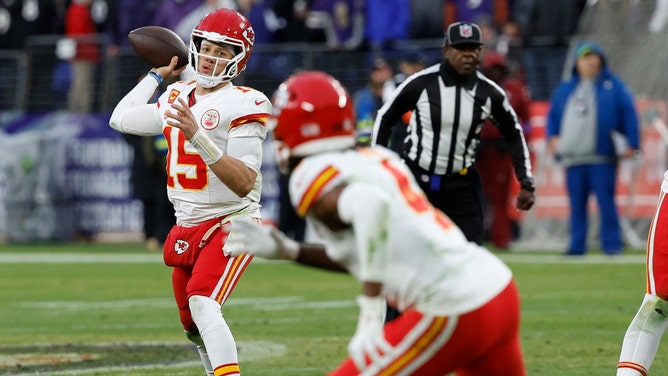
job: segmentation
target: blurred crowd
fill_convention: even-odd
[[[128,46],[127,35],[130,30],[147,25],[159,25],[172,29],[187,40],[192,29],[203,15],[215,8],[225,7],[238,10],[247,16],[253,25],[256,36],[256,45],[267,45],[279,43],[322,43],[332,50],[370,52],[374,58],[382,57],[400,41],[441,38],[446,25],[456,21],[475,22],[483,28],[486,49],[500,54],[508,59],[512,75],[530,81],[544,81],[547,76],[552,87],[558,82],[567,45],[585,5],[585,0],[483,0],[477,1],[461,0],[166,0],[4,0],[0,2],[0,49],[23,49],[27,38],[38,35],[59,35],[79,39],[88,34],[104,35],[108,42],[101,51],[70,51],[67,45],[59,46],[59,57],[68,60],[83,60],[97,65],[102,55],[113,56],[122,48]],[[536,87],[534,96],[546,97],[551,87]],[[374,64],[366,64],[371,70]]]
[[[1,0],[0,5],[0,49],[7,52],[0,60],[0,110],[19,110],[30,112],[65,110],[76,113],[107,112],[146,70],[147,66],[133,54],[126,35],[133,29],[149,25],[159,25],[173,30],[188,43],[191,31],[204,14],[219,7],[236,9],[248,17],[253,26],[256,38],[254,55],[237,83],[250,85],[270,95],[284,78],[300,69],[326,70],[353,91],[365,88],[367,75],[377,70],[377,66],[386,63],[394,78],[385,85],[385,93],[400,81],[394,75],[405,75],[402,65],[407,59],[421,66],[435,64],[441,57],[438,49],[446,26],[455,21],[475,22],[482,28],[485,45],[482,57],[490,51],[507,59],[510,77],[525,82],[535,100],[547,100],[552,90],[560,81],[567,54],[570,37],[575,33],[586,0],[440,0],[79,0]]]
[[[440,1],[424,0],[143,0],[2,0],[0,4],[0,49],[22,48],[25,38],[36,35],[65,33],[68,8],[82,4],[87,5],[97,33],[108,33],[116,45],[125,44],[128,30],[145,25],[158,25],[170,28],[186,38],[197,21],[210,10],[222,7],[235,9],[246,15],[254,26],[257,43],[298,42],[325,42],[333,48],[341,49],[376,48],[390,45],[396,40],[442,37],[444,26],[456,20],[474,22],[487,26],[488,40],[507,50],[516,38],[529,45],[552,46],[563,45],[574,31],[586,0],[551,1],[547,0],[444,0]]]
[[[306,68],[299,59],[292,59],[287,45],[321,45],[330,53],[313,62],[310,69],[325,70],[342,81],[354,93],[358,129],[369,131],[377,111],[392,91],[408,76],[441,59],[439,47],[446,26],[456,21],[475,22],[481,27],[484,45],[480,60],[488,71],[492,65],[502,65],[504,82],[516,82],[530,94],[529,98],[545,101],[560,79],[571,36],[575,33],[585,0],[314,0],[0,0],[0,50],[26,50],[28,39],[47,35],[57,38],[53,68],[41,57],[39,66],[26,67],[32,76],[43,74],[51,79],[50,87],[28,90],[28,110],[61,108],[74,113],[105,112],[105,106],[100,103],[105,95],[111,104],[119,93],[126,93],[146,71],[146,66],[129,52],[128,33],[139,26],[156,25],[172,29],[188,43],[191,31],[205,14],[220,7],[236,9],[248,17],[254,27],[256,52],[263,46],[278,46],[263,55],[255,52],[248,66],[248,84],[270,95],[278,83],[297,70]],[[137,138],[128,140],[138,157],[133,166],[133,191],[137,198],[154,198],[155,193],[142,194],[150,184],[135,177],[150,175],[146,166],[162,149],[147,146],[162,140]],[[143,229],[149,242],[161,243],[171,222],[171,216],[154,215],[170,219],[170,223],[158,223],[150,218],[151,213],[164,212],[166,198],[157,202],[143,202],[147,209],[145,223],[157,225]],[[507,217],[497,248],[506,248],[511,237],[509,228],[520,219]],[[503,206],[514,182],[506,178],[498,205]],[[396,127],[393,145],[400,145],[405,135],[405,127]],[[0,69],[1,77],[16,77],[14,72]],[[12,95],[13,90],[4,88],[0,95]],[[40,105],[39,95],[52,104]],[[496,145],[495,138],[485,144]],[[360,142],[367,136],[362,130]],[[115,70],[108,70],[114,60]],[[155,180],[165,179],[156,173]],[[12,100],[3,100],[10,107]],[[497,213],[506,212],[497,207]],[[165,171],[159,166],[155,171]]]

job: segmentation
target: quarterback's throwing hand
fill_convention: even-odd
[[[272,259],[284,259],[295,260],[299,253],[299,243],[290,238],[279,230],[272,226],[262,225],[249,218],[239,217],[230,220],[229,235],[223,247],[223,251],[227,256],[234,257],[244,253],[249,253],[263,258]]]

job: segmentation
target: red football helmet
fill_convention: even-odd
[[[274,111],[274,127],[273,131],[275,140],[279,142],[279,157],[304,157],[319,152],[345,149],[355,145],[355,119],[353,103],[350,94],[335,78],[323,72],[315,71],[305,71],[291,76],[281,84],[272,99]]]
[[[234,79],[245,69],[252,50],[255,39],[253,28],[247,18],[237,11],[223,8],[209,13],[202,18],[199,24],[191,33],[189,62],[195,73],[199,84],[206,87],[213,87],[222,82]],[[232,47],[235,55],[231,60],[218,58],[218,65],[227,61],[227,67],[218,75],[201,74],[197,70],[200,46],[203,39],[216,43],[223,43]]]

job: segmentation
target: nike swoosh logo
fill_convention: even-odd
[[[260,105],[265,102],[267,101],[265,100],[255,100],[255,104],[259,106]]]

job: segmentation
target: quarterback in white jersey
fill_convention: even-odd
[[[166,92],[158,99],[158,110],[161,120],[172,108],[172,104],[181,98],[193,104],[190,108],[195,119],[200,119],[200,132],[204,132],[214,144],[219,146],[221,153],[234,156],[257,174],[253,187],[246,196],[240,197],[208,168],[204,162],[192,156],[198,152],[185,138],[182,131],[165,123],[163,132],[172,152],[168,154],[167,167],[169,174],[167,182],[168,194],[174,205],[178,224],[192,226],[210,218],[224,216],[250,208],[255,214],[259,207],[262,179],[260,171],[261,163],[261,142],[267,134],[264,124],[271,110],[271,105],[265,94],[250,88],[230,84],[217,90],[215,95],[198,96],[195,91],[196,82],[190,82],[178,82],[169,86]]]
[[[116,105],[110,120],[111,127],[121,132],[142,135],[164,134],[168,147],[166,166],[168,195],[175,208],[176,223],[167,237],[164,247],[164,263],[173,268],[172,279],[173,289],[182,324],[188,339],[195,343],[207,375],[240,375],[235,341],[220,310],[251,260],[253,255],[227,256],[221,251],[228,234],[223,225],[233,217],[245,217],[260,222],[259,206],[261,186],[262,143],[268,133],[264,125],[272,110],[271,102],[264,94],[251,88],[233,85],[231,81],[243,71],[250,56],[254,40],[253,30],[248,20],[238,12],[227,9],[219,9],[205,15],[191,34],[189,62],[197,80],[188,82],[180,81],[169,85],[156,104],[146,104],[163,79],[177,77],[182,70],[175,69],[178,59],[174,56],[169,66],[155,68]]]
[[[361,312],[356,332],[348,346],[349,358],[329,375],[443,375],[452,372],[463,372],[468,375],[523,376],[525,372],[519,341],[519,299],[511,270],[499,259],[483,247],[467,241],[460,229],[445,215],[431,205],[408,169],[396,154],[382,147],[354,147],[354,115],[349,94],[334,78],[321,72],[304,72],[289,77],[274,96],[275,122],[274,136],[289,153],[294,167],[289,184],[290,200],[297,213],[311,223],[322,240],[322,245],[299,244],[274,228],[240,218],[231,220],[230,235],[223,250],[232,257],[249,252],[266,258],[287,258],[307,265],[348,272],[362,283],[363,293],[356,298]],[[398,318],[383,326],[385,301],[403,312]]]

